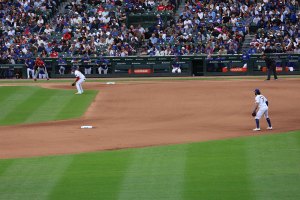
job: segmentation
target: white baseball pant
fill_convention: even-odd
[[[268,107],[262,107],[264,108],[259,108],[259,109],[256,115],[255,119],[260,119],[264,114],[264,116],[266,119],[269,118],[268,113]]]
[[[76,83],[76,87],[79,94],[82,94],[84,92],[82,87],[82,83],[86,80],[84,79],[79,79]]]
[[[30,75],[31,73],[31,77],[34,78],[35,74],[34,73],[34,69],[27,68],[27,75],[28,79],[30,79]]]

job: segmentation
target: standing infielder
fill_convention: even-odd
[[[72,86],[75,86],[75,84],[78,92],[74,94],[82,94],[84,92],[82,87],[82,83],[86,80],[86,78],[78,69],[78,67],[74,66],[72,68],[72,72],[73,72],[76,78],[76,79],[72,84]]]
[[[267,98],[262,95],[259,89],[255,89],[254,92],[256,97],[255,98],[255,105],[252,114],[253,117],[255,117],[256,127],[253,131],[261,131],[259,121],[262,116],[263,115],[264,115],[268,124],[267,130],[272,130],[271,122],[269,117],[268,114],[268,102]],[[256,112],[257,110],[257,114]]]

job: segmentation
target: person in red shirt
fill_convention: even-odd
[[[161,4],[158,6],[157,5],[157,10],[160,11],[164,11],[165,10],[165,6]]]
[[[171,4],[168,4],[165,8],[165,10],[170,11],[174,10],[175,7]]]
[[[72,35],[68,32],[63,35],[63,39],[66,41],[70,40],[72,37]]]
[[[58,52],[57,52],[54,50],[53,49],[50,55],[51,58],[58,58]]]
[[[34,76],[34,80],[35,82],[37,80],[37,76],[41,73],[39,72],[44,72],[44,73],[48,81],[49,79],[49,78],[48,74],[47,69],[43,60],[39,57],[37,57],[35,63],[34,68],[36,72]]]

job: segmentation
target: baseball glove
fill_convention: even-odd
[[[75,86],[75,83],[70,84],[73,86]]]
[[[256,116],[256,112],[252,112],[252,116],[255,117]]]

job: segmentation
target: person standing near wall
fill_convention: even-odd
[[[278,79],[276,69],[276,64],[275,59],[271,58],[264,53],[263,52],[262,59],[265,61],[267,69],[267,79],[265,80],[270,80],[271,76],[272,71],[273,72],[274,78],[274,80],[277,80]]]
[[[35,63],[33,59],[30,57],[28,59],[27,57],[25,61],[25,65],[27,68],[27,78],[30,79],[30,75],[33,79],[35,76],[34,71],[34,67]]]
[[[35,63],[34,67],[36,71],[34,77],[34,81],[36,81],[38,76],[42,70],[44,72],[47,79],[48,81],[49,79],[49,78],[46,66],[44,61],[39,57],[37,57]]]

